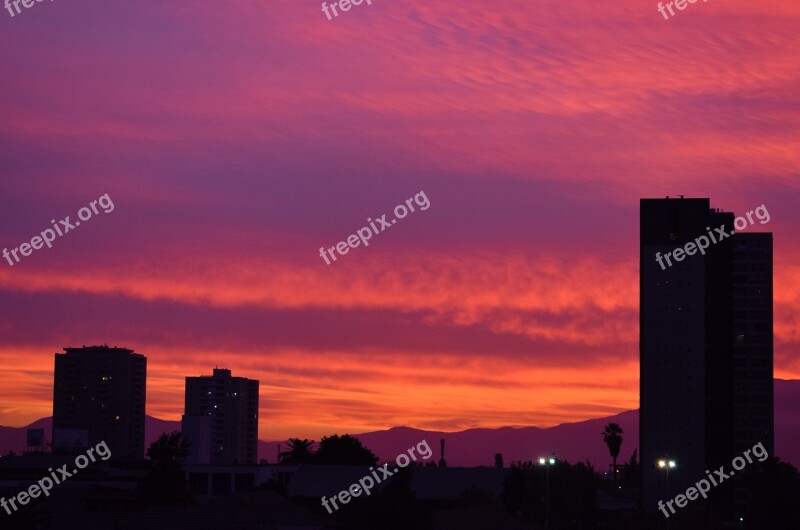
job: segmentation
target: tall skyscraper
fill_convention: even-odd
[[[774,438],[773,428],[772,233],[734,233],[734,214],[710,208],[710,199],[681,199],[641,199],[640,209],[640,451],[642,470],[642,499],[645,510],[655,511],[659,500],[668,501],[723,465],[730,470],[732,459],[760,442],[773,456]],[[709,492],[710,509],[728,519],[744,516],[748,501],[742,473]],[[689,251],[677,260],[674,253],[680,247]],[[670,265],[664,256],[672,251]],[[702,254],[698,248],[708,242]]]
[[[186,377],[185,412],[182,421],[182,436],[190,442],[190,453],[186,463],[195,464],[257,464],[258,411],[259,407],[259,381],[231,376],[231,371],[226,369],[213,369],[213,376]]]
[[[55,360],[52,443],[54,453],[78,453],[104,440],[108,446],[113,460],[140,460],[144,458],[144,436],[146,385],[146,357],[129,349],[104,346],[85,346],[81,348],[64,348],[65,353],[55,353]]]

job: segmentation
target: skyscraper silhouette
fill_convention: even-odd
[[[212,376],[186,377],[185,412],[182,421],[182,434],[190,443],[190,453],[186,463],[195,464],[255,464],[257,460],[258,413],[259,405],[259,381],[231,376],[231,371],[226,369],[214,369]]]
[[[104,440],[108,446],[113,460],[140,460],[144,458],[144,434],[147,360],[144,356],[129,349],[104,346],[85,346],[81,348],[64,348],[65,353],[55,353],[55,359],[52,444],[54,453],[77,453]]]
[[[711,209],[709,199],[642,199],[640,208],[640,449],[642,469],[642,499],[645,510],[655,511],[658,500],[669,500],[723,465],[730,469],[732,458],[761,442],[771,456],[774,448],[772,306],[772,233],[734,233],[734,214]],[[748,501],[741,473],[709,493],[712,508],[727,519],[742,517]],[[709,244],[702,255],[697,247],[679,261],[673,258],[669,267],[656,259],[697,240],[704,235]],[[659,469],[657,460],[674,460],[675,469]],[[731,235],[723,237],[717,229]]]

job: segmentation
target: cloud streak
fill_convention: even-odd
[[[608,4],[571,0],[544,7],[520,0],[415,4],[381,1],[328,22],[315,3],[280,0],[266,4],[188,5],[149,1],[122,4],[56,3],[1,24],[0,43],[8,53],[0,90],[0,179],[0,244],[15,246],[104,192],[115,198],[115,213],[13,267],[0,267],[0,362],[19,375],[4,391],[0,423],[20,425],[51,413],[53,353],[62,347],[100,342],[130,347],[149,356],[148,413],[176,420],[182,411],[183,378],[221,365],[262,382],[262,438],[317,437],[341,426],[355,433],[399,425],[436,429],[555,424],[637,407],[638,199],[643,196],[711,196],[712,205],[741,213],[765,202],[775,236],[776,377],[800,378],[800,267],[798,148],[798,12],[789,0],[712,2],[665,23],[653,5],[631,0]],[[317,254],[422,188],[433,206],[327,268]]]

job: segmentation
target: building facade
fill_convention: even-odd
[[[147,360],[145,356],[129,349],[104,346],[86,346],[79,348],[64,348],[64,353],[55,353],[52,447],[55,454],[76,454],[84,451],[104,440],[111,451],[111,459],[136,461],[144,458],[146,379]]]
[[[182,436],[190,442],[190,454],[186,461],[189,464],[257,464],[259,392],[259,381],[240,377],[232,377],[230,369],[214,369],[212,376],[186,377],[185,412],[182,421]]]
[[[709,199],[681,199],[641,199],[640,217],[640,450],[642,470],[642,500],[645,510],[655,511],[659,500],[668,501],[723,465],[730,469],[732,459],[760,442],[773,455],[772,286],[772,237],[770,233],[734,233],[734,213],[711,209]],[[708,508],[728,519],[744,517],[748,501],[741,475],[715,489]],[[680,261],[673,258],[667,266],[664,256],[694,241],[693,254],[685,253]],[[705,236],[709,246],[699,253],[698,237]],[[717,229],[731,235],[723,237]]]

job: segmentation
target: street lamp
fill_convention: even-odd
[[[545,528],[549,530],[549,507],[550,503],[549,498],[549,467],[555,464],[555,458],[551,457],[548,458],[540,457],[538,462],[542,465],[545,465],[546,471],[546,521]]]
[[[676,463],[674,460],[666,459],[662,459],[658,461],[658,467],[666,470],[666,483],[667,495],[670,495],[669,484],[669,473],[671,469],[676,467]]]
[[[666,470],[666,486],[667,496],[671,495],[669,488],[669,477],[670,469],[676,468],[676,461],[669,459],[662,459],[657,462],[658,468]],[[666,521],[667,528],[669,528],[669,520]]]

